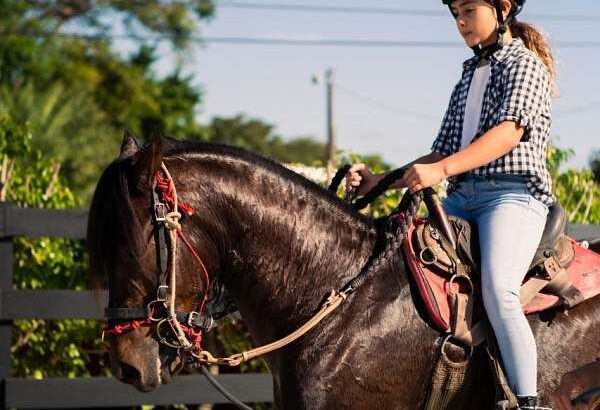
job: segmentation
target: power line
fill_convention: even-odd
[[[243,9],[275,11],[298,12],[334,13],[361,14],[394,15],[419,16],[427,17],[436,16],[448,16],[448,10],[432,10],[379,7],[360,7],[313,5],[291,4],[278,4],[257,2],[231,1],[223,0],[216,3],[218,7]],[[600,16],[596,15],[578,15],[558,14],[536,13],[527,13],[528,18],[544,20],[584,22],[600,22]]]
[[[408,110],[402,109],[395,107],[391,107],[384,103],[373,98],[364,96],[349,89],[343,86],[336,82],[336,88],[344,93],[361,102],[374,108],[402,116],[417,117],[421,119],[429,121],[432,120],[438,120],[441,119],[437,116],[429,114]]]
[[[203,44],[217,43],[224,44],[254,45],[297,46],[329,46],[352,47],[381,47],[404,48],[462,48],[465,44],[458,42],[424,41],[398,40],[386,40],[328,39],[283,38],[253,37],[201,37],[191,36],[188,41]],[[154,36],[150,35],[118,34],[103,35],[74,33],[37,33],[38,36],[58,36],[91,40],[129,40],[162,42],[163,41],[172,41],[173,37],[164,35]],[[600,41],[560,41],[552,43],[554,46],[565,48],[600,48]]]
[[[391,8],[356,7],[338,6],[323,6],[311,5],[289,4],[276,4],[249,2],[225,1],[219,1],[216,6],[220,7],[246,9],[271,10],[287,11],[292,12],[296,11],[305,12],[345,13],[354,14],[383,14],[388,15],[392,14],[401,15],[424,16],[448,16],[448,11],[406,9]]]

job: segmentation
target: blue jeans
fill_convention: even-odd
[[[478,229],[481,255],[482,295],[484,304],[488,317],[496,335],[509,382],[516,396],[537,396],[537,351],[534,336],[522,310],[519,298],[520,287],[540,241],[545,225],[548,209],[546,205],[532,196],[526,187],[523,177],[514,175],[504,175],[484,176],[468,175],[444,201],[444,208],[448,214],[458,216],[476,224]]]

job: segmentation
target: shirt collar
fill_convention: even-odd
[[[512,55],[518,50],[524,47],[523,41],[519,38],[513,38],[511,42],[507,44],[501,49],[493,53],[490,57],[491,60],[495,60],[496,62],[500,62],[504,60],[508,57]],[[471,68],[477,65],[480,60],[480,56],[475,56],[463,62],[463,69]]]

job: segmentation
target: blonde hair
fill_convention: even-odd
[[[517,21],[514,19],[510,19],[509,28],[513,36],[521,39],[526,47],[537,55],[542,61],[549,73],[553,83],[555,82],[556,74],[555,60],[549,43],[545,35],[534,26],[528,23]]]
[[[537,28],[529,23],[518,21],[514,18],[509,19],[508,27],[513,36],[521,39],[526,47],[537,55],[543,63],[550,75],[551,81],[555,86],[556,74],[555,60],[547,37]],[[511,11],[515,10],[517,6],[514,0],[510,0],[512,8]],[[493,6],[494,2],[493,0],[484,0]]]

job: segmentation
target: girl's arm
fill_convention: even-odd
[[[512,121],[504,121],[491,129],[464,149],[448,157],[441,161],[446,177],[454,176],[474,169],[487,164],[510,152],[517,146],[523,135],[524,129],[516,123]]]
[[[504,121],[492,128],[464,149],[454,154],[432,163],[425,163],[412,165],[400,182],[401,186],[409,187],[412,192],[440,183],[443,179],[466,172],[487,164],[509,152],[517,146],[523,135],[524,129],[515,122],[511,121]]]
[[[438,162],[442,160],[447,157],[437,152],[433,151],[430,153],[420,157],[404,166],[408,169],[415,164],[429,164]],[[401,178],[393,183],[390,187],[390,189],[401,189],[407,187],[405,183],[405,178]],[[385,174],[382,174],[381,177],[385,176]]]

